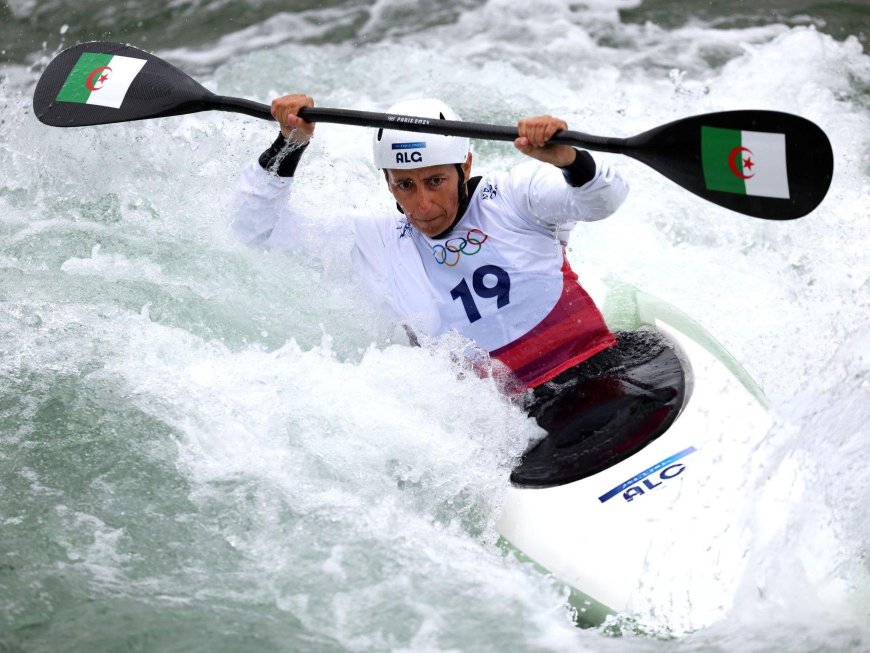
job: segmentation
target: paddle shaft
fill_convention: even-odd
[[[511,127],[471,122],[420,118],[373,112],[330,108],[306,107],[299,111],[299,116],[308,122],[324,122],[374,128],[397,129],[404,131],[429,133],[501,141],[514,141],[519,135],[516,127]],[[627,154],[630,148],[624,138],[601,137],[563,129],[557,133],[547,142],[551,144],[564,144],[598,151]],[[214,95],[207,102],[209,109],[240,113],[265,120],[274,120],[268,105],[240,98]]]

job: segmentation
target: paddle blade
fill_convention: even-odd
[[[816,208],[828,192],[833,172],[833,153],[827,136],[817,125],[801,117],[781,112],[748,110],[706,114],[676,121],[628,139],[622,152],[641,161],[690,191],[712,202],[741,213],[765,219],[784,220],[802,217]]]
[[[36,86],[33,102],[34,112],[40,121],[51,126],[66,127],[94,125],[137,120],[189,113],[208,109],[207,101],[213,94],[180,70],[157,57],[132,46],[109,42],[90,42],[77,45],[65,50],[49,63]]]

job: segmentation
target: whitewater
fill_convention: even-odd
[[[732,23],[708,15],[670,25],[625,19],[636,0],[444,2],[425,14],[390,0],[277,11],[260,2],[257,21],[196,36],[194,44],[133,29],[111,37],[155,52],[217,93],[263,101],[288,92],[307,92],[320,106],[379,111],[406,97],[441,96],[468,120],[505,124],[542,112],[563,117],[572,129],[603,136],[630,136],[684,116],[735,109],[780,110],[804,116],[822,127],[834,145],[835,171],[829,195],[811,215],[786,223],[747,217],[703,201],[633,159],[597,154],[621,167],[633,189],[617,215],[575,228],[567,256],[581,279],[613,279],[636,286],[696,318],[748,371],[768,395],[775,424],[751,461],[746,506],[732,526],[749,534],[737,600],[714,625],[689,632],[655,614],[623,614],[592,630],[575,627],[564,587],[500,545],[495,527],[512,466],[540,431],[492,382],[456,368],[456,338],[416,349],[368,303],[349,262],[352,239],[342,211],[393,206],[371,158],[371,132],[355,127],[321,124],[299,167],[293,199],[299,247],[286,254],[245,247],[229,231],[238,172],[274,140],[276,125],[239,115],[209,113],[67,131],[43,126],[34,117],[30,100],[40,72],[57,51],[74,44],[75,29],[51,12],[46,46],[18,47],[0,65],[0,621],[2,651],[491,651],[860,651],[870,649],[870,467],[870,236],[870,61],[857,34],[830,34],[806,17]],[[475,171],[506,169],[522,158],[509,144],[474,141]],[[222,7],[185,4],[194,17]],[[34,3],[9,3],[16,21]]]

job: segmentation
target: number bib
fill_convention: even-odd
[[[433,240],[414,230],[412,237],[426,271],[427,278],[433,287],[439,324],[436,329],[437,334],[455,330],[471,338],[480,348],[490,351],[500,348],[521,337],[544,319],[557,303],[563,288],[561,244],[551,235],[506,229],[489,220],[481,220],[480,212],[473,216],[467,213],[446,239]]]
[[[438,318],[430,320],[430,329],[434,336],[454,330],[474,340],[477,345],[508,365],[522,381],[531,386],[539,384],[616,342],[594,304],[579,284],[564,255],[564,247],[552,232],[537,227],[511,212],[510,207],[491,192],[476,195],[462,219],[445,238],[434,240],[412,229],[406,236],[412,240],[425,270]]]

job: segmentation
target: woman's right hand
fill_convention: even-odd
[[[295,142],[300,145],[305,145],[311,140],[315,127],[315,123],[310,123],[297,116],[302,107],[314,107],[314,99],[304,94],[291,94],[274,99],[271,104],[271,114],[279,123],[282,135],[286,138]]]

